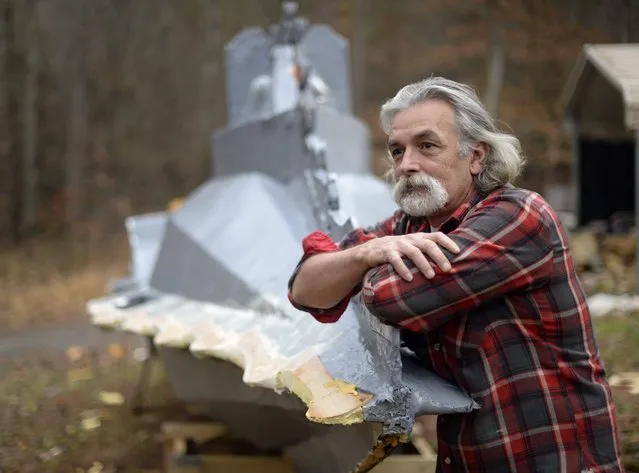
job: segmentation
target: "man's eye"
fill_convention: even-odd
[[[391,150],[390,149],[390,153],[393,158],[397,158],[401,156],[403,154],[403,150],[398,148],[396,148]]]
[[[434,148],[435,146],[434,144],[427,142],[422,142],[424,143],[420,143],[419,148],[423,150],[428,150]]]

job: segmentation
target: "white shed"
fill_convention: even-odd
[[[634,223],[639,222],[639,169],[637,163],[639,159],[639,43],[629,44],[614,44],[585,45],[569,77],[561,98],[565,125],[573,137],[575,201],[576,224],[580,226],[596,221],[606,221],[609,230],[613,230],[613,221],[624,216],[634,217]]]

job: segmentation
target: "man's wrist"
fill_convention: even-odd
[[[368,261],[367,250],[366,243],[364,243],[349,249],[349,261],[348,263],[353,265],[358,268],[363,272],[367,271],[371,267]]]

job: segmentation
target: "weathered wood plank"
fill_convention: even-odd
[[[386,459],[381,463],[371,470],[371,473],[435,473],[436,465],[435,461],[426,460],[420,455],[392,455]]]
[[[227,432],[227,427],[221,423],[213,422],[165,422],[162,426],[162,433],[165,439],[189,439],[199,443],[219,438]]]
[[[203,455],[201,456],[182,457],[178,459],[171,459],[167,461],[166,469],[166,473],[234,473],[238,472],[247,473],[295,473],[293,466],[290,462],[285,459],[276,457],[247,457],[228,455]]]

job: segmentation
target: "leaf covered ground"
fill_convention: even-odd
[[[161,466],[160,422],[166,419],[181,419],[185,414],[173,397],[159,365],[155,365],[150,378],[144,404],[156,408],[146,414],[132,415],[133,392],[142,366],[143,351],[112,343],[103,349],[88,351],[80,347],[72,347],[58,356],[32,354],[17,361],[7,360],[3,361],[0,391],[0,473],[55,473],[59,472],[86,473],[138,472]]]
[[[56,356],[34,354],[15,360],[4,360],[0,365],[2,372],[0,387],[0,468],[1,473],[55,473],[59,472],[88,473],[138,472],[161,467],[161,450],[160,425],[163,420],[184,418],[186,414],[173,397],[160,365],[155,365],[144,405],[159,408],[143,415],[132,415],[132,397],[142,365],[142,360],[146,355],[143,349],[121,344],[111,344],[102,348],[90,350],[74,345]],[[613,394],[618,410],[624,458],[628,471],[639,472],[639,351],[639,314],[594,319],[597,338],[613,387]]]
[[[628,472],[639,472],[639,349],[639,313],[623,315],[613,315],[594,319],[594,325],[598,343],[610,382],[613,386],[613,397],[617,410],[624,462]]]

